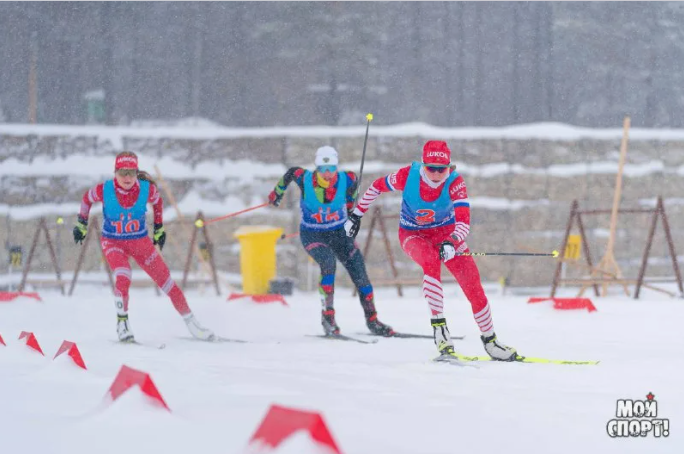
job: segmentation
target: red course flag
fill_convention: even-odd
[[[68,356],[72,358],[72,359],[75,364],[83,369],[87,369],[80,353],[75,343],[65,340],[60,347],[53,359],[55,359],[64,352],[68,352]]]
[[[342,454],[327,427],[320,413],[306,411],[274,405],[272,405],[262,422],[250,440],[250,444],[257,444],[264,445],[275,448],[281,444],[284,440],[294,433],[300,430],[304,430],[309,432],[311,438],[317,443],[328,446],[332,451],[338,454]]]

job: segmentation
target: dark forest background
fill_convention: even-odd
[[[373,112],[379,125],[418,121],[440,126],[497,126],[544,121],[601,127],[620,127],[624,114],[630,114],[635,127],[684,127],[684,4],[671,2],[157,2],[0,2],[0,122],[27,122],[29,118],[29,76],[32,57],[36,64],[37,122],[75,124],[97,121],[124,125],[139,120],[201,117],[229,126],[318,125],[363,124],[365,112]],[[86,96],[96,97],[104,92],[103,113],[89,114]]]

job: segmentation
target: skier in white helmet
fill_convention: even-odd
[[[358,291],[368,329],[374,334],[388,337],[396,334],[391,327],[379,321],[374,301],[373,288],[368,277],[363,256],[353,239],[346,236],[344,226],[349,211],[353,209],[358,184],[356,174],[350,171],[338,172],[338,152],[332,146],[323,146],[317,150],[315,158],[316,169],[311,171],[298,167],[291,167],[280,180],[269,195],[269,203],[278,207],[289,184],[294,181],[299,186],[301,193],[300,207],[301,211],[300,239],[306,251],[320,266],[319,291],[322,303],[322,325],[326,336],[340,335],[340,328],[335,320],[334,293],[336,258],[345,267]]]

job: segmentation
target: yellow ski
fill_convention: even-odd
[[[545,364],[555,364],[578,365],[596,365],[600,363],[600,361],[582,361],[560,360],[547,359],[545,358],[527,357],[518,355],[515,360],[510,362],[534,363]],[[490,356],[468,356],[455,352],[455,353],[448,355],[461,361],[467,362],[471,362],[494,361]],[[441,355],[434,360],[436,361],[445,362],[445,355]]]

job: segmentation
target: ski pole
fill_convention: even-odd
[[[373,119],[373,114],[371,113],[366,114],[367,124],[365,135],[363,147],[362,156],[359,174],[359,179],[357,187],[357,197],[361,188],[361,184],[366,153],[367,143],[370,123]]]
[[[456,253],[456,256],[471,256],[475,257],[484,256],[526,256],[547,257],[551,257],[556,258],[560,255],[558,251],[555,250],[551,253],[532,253],[510,252],[468,252]]]
[[[282,234],[280,237],[281,240],[286,239],[293,238],[297,236],[299,236],[299,232],[295,232],[295,233],[286,234]]]
[[[267,206],[268,202],[262,204],[248,208],[232,213],[216,218],[212,219],[202,222],[201,220],[197,220],[195,223],[197,227],[201,227],[204,225],[213,223],[222,220],[237,216],[241,214]]]

